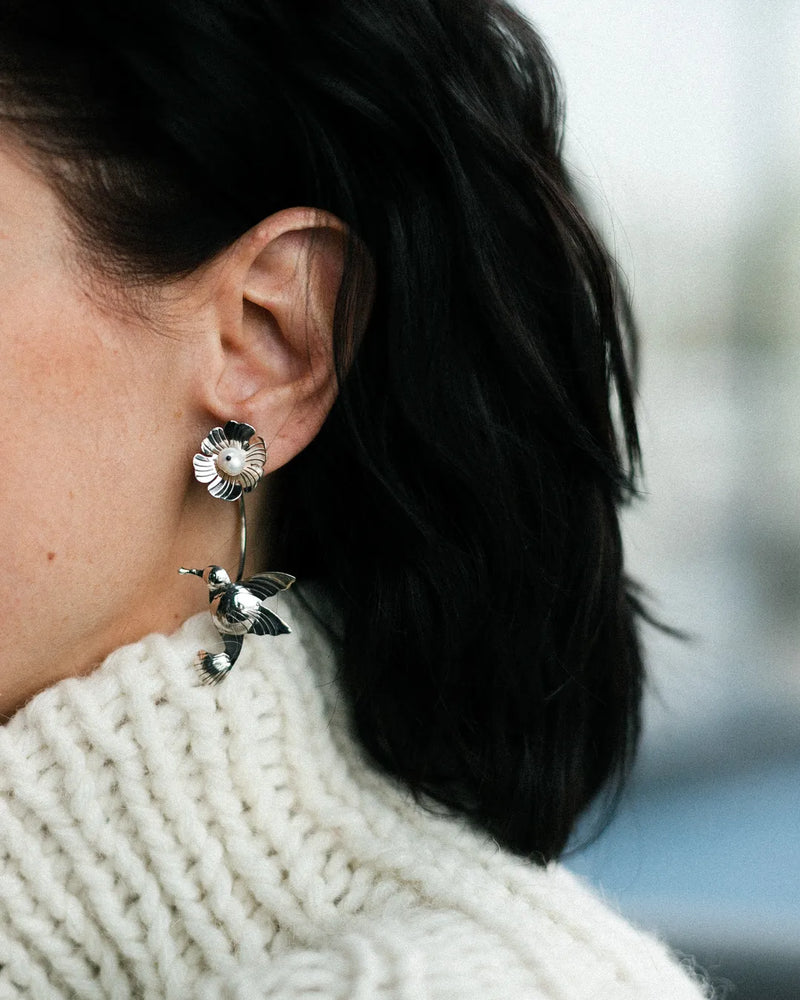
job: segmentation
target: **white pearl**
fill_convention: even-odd
[[[246,454],[241,448],[229,447],[220,452],[216,458],[216,465],[219,470],[230,476],[238,476],[242,471],[246,462]]]

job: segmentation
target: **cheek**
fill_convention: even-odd
[[[3,556],[14,593],[1,595],[6,607],[45,600],[43,593],[59,592],[68,603],[96,594],[98,601],[106,597],[110,579],[121,574],[133,582],[157,556],[155,540],[169,532],[167,497],[176,495],[186,474],[180,467],[181,454],[164,423],[165,389],[151,377],[157,362],[146,343],[133,350],[138,331],[118,328],[103,319],[87,317],[84,310],[62,308],[56,317],[38,317],[38,330],[30,324],[3,338],[8,347],[0,381],[0,466],[5,474],[0,504],[0,523],[8,527]]]
[[[16,336],[7,354],[8,362],[4,367],[0,411],[5,432],[0,443],[0,461],[6,473],[8,489],[3,492],[31,520],[40,520],[40,527],[67,516],[70,508],[67,498],[77,493],[96,495],[108,470],[108,447],[113,440],[116,421],[112,405],[111,374],[98,358],[98,353],[80,349],[71,331],[62,326],[58,335]]]
[[[176,400],[191,358],[166,337],[159,337],[137,320],[112,317],[82,287],[70,262],[69,242],[52,196],[29,174],[6,163],[0,151],[0,525],[3,530],[3,570],[0,581],[0,716],[35,691],[62,676],[93,666],[109,650],[162,624],[146,604],[146,596],[153,588],[160,599],[159,574],[176,588],[178,560],[170,549],[183,504],[192,460],[174,427]]]

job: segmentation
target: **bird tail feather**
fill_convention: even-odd
[[[233,664],[226,651],[212,654],[200,649],[195,657],[194,666],[203,684],[215,685],[221,682],[232,668]]]

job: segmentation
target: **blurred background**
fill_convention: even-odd
[[[644,743],[637,772],[614,822],[596,843],[571,855],[567,864],[593,881],[631,919],[654,930],[703,966],[729,1000],[800,1000],[800,0],[655,0],[639,5],[623,0],[517,0],[549,45],[564,82],[567,104],[566,154],[581,187],[628,281],[642,333],[640,405],[646,496],[626,517],[629,570],[651,590],[656,615],[693,635],[683,644],[647,629],[645,637],[651,667]]]

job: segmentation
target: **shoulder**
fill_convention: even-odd
[[[294,675],[293,683],[308,687],[303,704],[323,696],[325,727],[315,727],[313,766],[318,771],[328,761],[326,788],[336,801],[335,815],[323,815],[322,802],[303,801],[324,828],[337,830],[335,854],[342,866],[356,871],[332,920],[271,959],[266,975],[270,985],[263,995],[291,999],[297,996],[362,997],[366,1000],[565,1000],[701,1000],[708,992],[660,942],[630,925],[578,878],[558,863],[543,869],[510,854],[464,822],[422,810],[396,783],[377,773],[358,751],[334,683],[321,684],[325,663],[335,675],[330,640],[294,606],[305,655],[313,666]],[[357,808],[349,814],[339,807],[357,795]],[[334,871],[336,858],[326,855],[321,871]],[[295,770],[303,769],[302,754],[294,758]],[[351,911],[349,903],[359,897],[359,906]]]
[[[709,994],[656,940],[635,930],[585,892],[593,912],[588,920],[579,912],[569,920],[545,910],[530,914],[521,927],[518,913],[492,913],[477,905],[474,912],[414,905],[375,915],[364,913],[344,922],[324,940],[275,951],[261,970],[242,970],[241,981],[209,984],[208,999],[271,997],[287,1000],[318,996],[322,1000],[483,1000],[701,1000]]]

